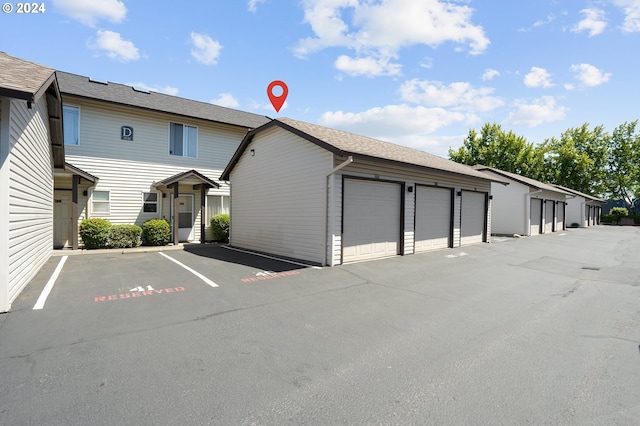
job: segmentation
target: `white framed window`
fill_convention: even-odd
[[[63,108],[63,117],[64,139],[64,145],[79,145],[79,135],[80,115],[80,111],[79,107],[64,105]]]
[[[198,128],[196,127],[170,122],[169,139],[170,143],[169,150],[169,154],[171,155],[187,157],[193,158],[197,158],[198,144]]]
[[[221,195],[208,195],[207,198],[207,207],[208,223],[212,217],[218,214],[222,214],[224,213],[229,214],[230,210],[229,208],[230,198],[229,196]]]
[[[158,210],[159,196],[157,192],[142,192],[143,209],[143,213],[158,213],[159,209]]]
[[[110,191],[94,190],[91,197],[92,215],[95,216],[104,216],[110,214]]]

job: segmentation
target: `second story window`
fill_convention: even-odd
[[[63,116],[64,138],[64,145],[79,145],[79,121],[80,117],[79,112],[79,108],[71,106],[63,106]]]
[[[171,155],[195,158],[197,157],[198,145],[198,128],[176,123],[170,123],[170,136],[169,134],[170,141],[169,154]]]

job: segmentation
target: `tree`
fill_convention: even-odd
[[[571,128],[562,133],[560,139],[552,138],[545,141],[542,145],[545,152],[544,165],[544,180],[589,194],[599,196],[606,191],[605,180],[605,171],[607,163],[608,147],[607,148],[609,137],[601,125],[591,130],[586,122],[581,127]]]
[[[606,169],[607,173],[607,187],[609,195],[613,198],[620,198],[624,200],[627,209],[632,210],[633,205],[640,195],[640,136],[636,129],[638,122],[637,120],[630,123],[626,122],[615,129],[610,139],[610,146],[608,160]]]
[[[481,164],[485,166],[496,168],[536,179],[542,175],[543,169],[543,152],[536,148],[523,137],[515,135],[512,131],[506,132],[496,123],[491,124],[487,123],[482,127],[480,135],[472,128],[461,146],[458,150],[449,149],[449,158],[454,161],[469,165]]]

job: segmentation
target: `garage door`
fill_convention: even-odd
[[[400,240],[401,184],[373,182],[363,180],[345,179],[344,184],[343,203],[343,263],[391,256],[399,254],[400,246]]]
[[[553,232],[554,214],[554,201],[552,200],[546,200],[545,203],[545,233],[549,233]]]
[[[530,235],[539,235],[541,231],[541,224],[542,204],[542,200],[538,199],[530,199]]]
[[[485,241],[486,193],[480,192],[462,191],[461,210],[461,239],[460,244],[463,245],[477,243]]]
[[[564,229],[565,204],[565,203],[561,202],[557,204],[557,210],[556,227],[556,231],[560,231]]]
[[[420,186],[416,186],[415,237],[415,251],[418,252],[450,247],[451,222],[452,190],[445,188],[439,188]]]

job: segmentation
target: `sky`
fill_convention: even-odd
[[[496,123],[535,144],[587,123],[592,127],[601,125],[610,133],[621,124],[639,119],[640,0],[448,0],[90,0],[53,0],[24,5],[20,14],[18,2],[4,2],[0,16],[0,51],[63,71],[278,118],[285,116],[413,147],[447,158],[449,148],[459,148],[471,129],[479,131],[485,123]],[[273,80],[285,81],[289,92],[284,106],[277,112],[268,100],[267,87]]]

